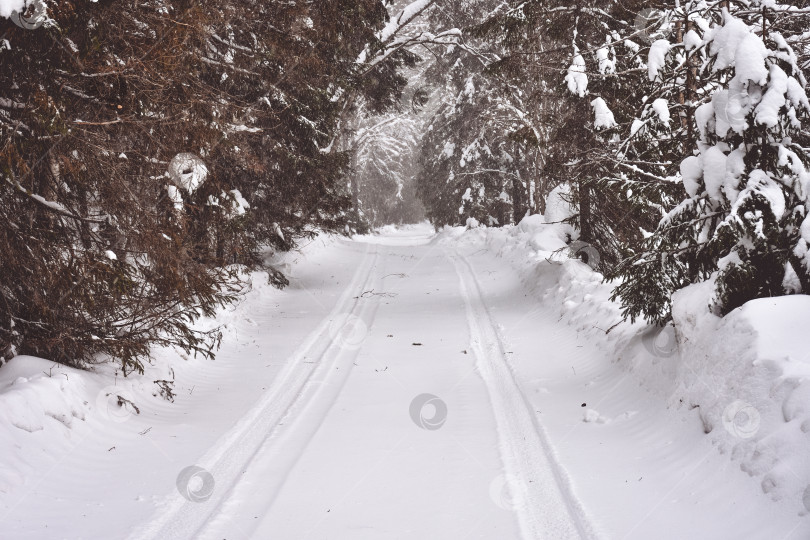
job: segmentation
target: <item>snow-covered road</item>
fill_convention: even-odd
[[[808,526],[766,499],[745,476],[707,442],[698,419],[668,410],[666,405],[545,309],[497,254],[435,238],[427,228],[418,226],[394,234],[333,242],[293,267],[291,286],[284,291],[260,290],[222,320],[229,326],[217,361],[179,366],[176,403],[149,403],[125,421],[77,427],[71,450],[5,509],[0,526],[3,538],[308,539],[347,539],[802,538]],[[199,468],[177,476],[188,465]]]
[[[343,242],[342,248],[356,257],[354,274],[329,314],[294,353],[258,405],[205,458],[219,489],[207,504],[170,504],[142,532],[145,538],[461,538],[575,538],[592,536],[590,527],[561,470],[550,455],[536,416],[514,379],[503,346],[484,303],[472,267],[462,255],[450,254],[421,236],[383,238],[380,244]]]

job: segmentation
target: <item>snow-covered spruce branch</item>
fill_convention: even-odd
[[[0,107],[7,109],[25,109],[27,105],[15,101],[10,99],[0,97]]]
[[[353,142],[353,145],[358,146],[364,143],[367,138],[372,136],[376,136],[380,129],[399,120],[399,118],[395,117],[391,117],[382,121],[375,125],[368,128],[361,128],[358,135]]]
[[[4,177],[7,183],[21,193],[44,208],[59,215],[79,221],[98,224],[106,222],[102,219],[94,219],[80,216],[73,213],[57,202],[50,201],[39,195],[31,192],[17,182],[7,177]]]
[[[231,64],[217,61],[203,56],[204,57],[200,57],[200,61],[210,65],[214,65],[220,67],[239,73],[241,73],[257,77],[261,76],[259,73],[235,66]]]
[[[411,35],[406,35],[406,30],[429,9],[436,4],[438,0],[416,0],[411,2],[390,19],[383,29],[376,32],[374,43],[367,43],[355,61],[357,68],[354,79],[359,81],[371,75],[379,65],[389,59],[398,51],[420,47],[430,50],[430,46],[454,46],[467,47],[461,42],[462,32],[456,27],[435,34],[422,29]],[[342,101],[341,118],[354,107],[356,90],[339,86],[332,89],[332,102]],[[321,148],[321,153],[331,153],[335,148],[336,134],[327,146]],[[470,53],[481,54],[477,51],[470,49]],[[493,60],[489,57],[484,62]]]
[[[101,104],[102,102],[96,98],[93,97],[85,93],[66,84],[62,85],[62,89],[71,94],[79,98],[84,99],[97,104]]]
[[[671,183],[672,179],[668,177],[664,177],[657,175],[631,164],[615,159],[609,160],[617,166],[628,170],[636,174],[638,174],[651,179],[657,182],[666,183]]]
[[[392,17],[383,29],[376,33],[376,38],[384,51],[389,43],[393,42],[400,33],[438,0],[415,0],[405,7],[394,17]],[[359,64],[364,64],[369,63],[370,44],[368,44],[360,54],[356,62]]]
[[[20,120],[13,120],[8,112],[4,109],[0,109],[0,125],[7,127],[11,131],[10,135],[23,135],[23,130],[31,134],[32,130],[24,123]]]
[[[512,177],[520,179],[520,175],[508,171],[496,169],[480,169],[470,172],[459,172],[455,173],[455,176],[473,176],[481,174],[493,173]]]
[[[373,59],[369,61],[363,62],[364,66],[359,75],[361,79],[373,71],[378,65],[386,60],[399,50],[410,47],[432,45],[449,46],[458,44],[460,33],[456,28],[436,35],[426,32],[421,32],[417,35],[405,37],[390,42],[384,45]]]
[[[237,50],[247,53],[252,57],[256,53],[253,49],[233,43],[233,41],[227,41],[222,38],[212,31],[209,34],[211,37],[222,44]]]

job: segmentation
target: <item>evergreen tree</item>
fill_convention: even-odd
[[[413,223],[422,219],[422,213],[413,188],[413,178],[417,153],[419,122],[415,114],[409,111],[397,110],[386,114],[367,118],[357,132],[355,138],[357,169],[352,172],[358,176],[359,195],[362,215],[373,228],[392,223]]]
[[[497,57],[493,44],[473,31],[483,14],[496,9],[496,3],[486,0],[457,3],[442,10],[442,18],[438,25],[455,25],[467,29],[464,43],[438,56],[427,78],[435,86],[429,107],[433,112],[420,148],[420,169],[417,179],[417,190],[426,206],[428,216],[436,226],[447,224],[464,224],[469,216],[488,225],[502,225],[518,221],[529,211],[534,210],[537,199],[532,174],[537,155],[531,151],[534,130],[523,111],[523,93],[518,89],[512,89],[501,79],[485,76],[484,72],[488,64]]]
[[[125,0],[113,3],[51,3],[48,7],[49,24],[27,29],[0,19],[9,49],[0,52],[0,217],[2,221],[0,273],[0,350],[5,357],[24,352],[79,365],[105,354],[119,360],[125,372],[141,370],[152,345],[170,345],[210,356],[217,344],[218,332],[197,333],[191,323],[237,297],[240,269],[260,265],[259,248],[287,249],[318,230],[344,231],[352,198],[344,182],[350,159],[343,153],[328,150],[338,134],[344,105],[335,95],[357,92],[377,107],[395,100],[403,85],[396,50],[366,67],[356,60],[387,23],[387,7],[379,0],[328,2],[241,3],[224,0],[204,3]]]
[[[661,221],[642,253],[625,261],[620,275],[623,279],[614,293],[622,299],[626,315],[661,322],[669,317],[671,293],[691,283],[711,279],[716,289],[710,307],[720,316],[754,298],[810,292],[810,259],[807,246],[810,240],[808,151],[794,140],[801,135],[801,122],[810,108],[804,89],[805,81],[788,41],[769,23],[781,11],[778,5],[754,3],[755,9],[717,7],[709,14],[711,25],[694,46],[706,48],[711,59],[698,74],[714,84],[711,99],[695,111],[695,122],[699,137],[696,152],[679,163],[686,198]]]
[[[563,181],[572,183],[572,202],[580,211],[572,219],[578,227],[581,241],[595,244],[602,253],[604,261],[614,262],[619,258],[618,238],[639,233],[621,234],[639,229],[628,220],[628,206],[624,199],[628,189],[611,181],[628,182],[616,172],[617,133],[630,123],[634,98],[639,98],[644,89],[632,83],[624,75],[639,68],[638,45],[622,37],[629,34],[635,17],[634,4],[610,2],[596,10],[585,4],[543,0],[516,2],[508,9],[499,10],[477,28],[477,33],[495,42],[501,50],[499,58],[488,66],[488,72],[508,82],[522,98],[516,105],[521,111],[527,128],[523,132],[536,147],[540,157],[534,183],[542,187],[539,200]]]

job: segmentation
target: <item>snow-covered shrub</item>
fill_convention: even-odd
[[[752,24],[723,8],[714,24],[702,36],[700,46],[711,56],[700,75],[710,84],[710,98],[695,111],[694,120],[699,137],[695,154],[680,161],[680,173],[686,198],[665,216],[647,243],[647,251],[626,268],[625,281],[617,288],[630,318],[642,315],[655,322],[668,318],[671,293],[693,282],[714,278],[715,292],[710,305],[717,314],[724,314],[752,299],[802,292],[810,294],[810,243],[808,151],[795,141],[810,110],[804,88],[805,82],[791,47],[777,30],[762,33],[763,23]],[[772,8],[764,5],[763,14]]]

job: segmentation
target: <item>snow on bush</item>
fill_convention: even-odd
[[[180,191],[177,186],[173,185],[166,185],[168,199],[173,203],[173,206],[176,211],[183,211],[184,205],[182,195]]]
[[[673,316],[680,338],[681,351],[676,381],[678,385],[672,399],[682,400],[685,407],[697,407],[706,429],[718,449],[739,465],[740,469],[759,480],[763,492],[775,500],[790,499],[800,512],[804,493],[810,483],[810,462],[804,458],[810,448],[810,351],[801,337],[806,333],[806,322],[810,317],[810,296],[800,295],[752,300],[722,318],[707,311],[706,306],[712,294],[712,282],[706,282],[683,289],[674,295]]]
[[[250,205],[246,199],[242,195],[238,189],[234,189],[229,192],[233,200],[233,213],[236,215],[243,215],[250,209]]]
[[[574,49],[574,54],[571,65],[568,69],[565,81],[570,92],[580,97],[584,96],[587,90],[588,82],[588,78],[586,72],[586,63],[575,44]]]
[[[615,288],[630,319],[641,316],[652,322],[667,322],[670,317],[672,293],[697,281],[713,280],[715,293],[708,304],[716,315],[725,315],[750,300],[800,292],[810,293],[810,244],[801,231],[803,222],[810,213],[810,171],[806,168],[810,154],[799,142],[802,137],[802,121],[810,112],[804,88],[805,79],[794,52],[775,30],[766,31],[756,22],[741,20],[749,14],[733,6],[733,13],[724,7],[717,14],[720,20],[697,26],[705,30],[701,48],[710,54],[695,67],[707,95],[693,114],[699,136],[693,154],[685,156],[679,166],[685,192],[666,214],[632,260],[620,270],[625,278]],[[663,65],[665,42],[651,48],[649,66],[651,79]],[[663,77],[669,81],[674,73],[670,71]]]
[[[238,189],[233,189],[226,193],[223,191],[219,197],[210,194],[206,203],[210,206],[220,208],[226,213],[226,217],[232,218],[244,215],[250,209],[250,205]]]
[[[647,67],[648,65],[648,75],[650,80],[654,81],[659,78],[659,71],[663,68],[666,63],[666,57],[670,50],[671,44],[666,39],[661,39],[652,43],[649,51]]]
[[[594,128],[598,130],[603,129],[608,129],[617,125],[613,114],[602,97],[598,97],[591,101],[591,105],[593,108],[595,116],[594,123]]]
[[[697,242],[706,246],[704,251],[719,259],[715,295],[711,302],[716,314],[726,313],[753,298],[791,292],[790,278],[800,272],[805,284],[810,274],[810,259],[807,255],[807,240],[796,233],[798,225],[810,209],[807,191],[810,175],[799,155],[807,153],[793,143],[790,136],[801,126],[796,117],[809,113],[801,74],[794,57],[788,57],[781,51],[770,51],[754,28],[723,10],[724,22],[707,32],[705,39],[713,56],[712,70],[732,75],[726,86],[716,91],[711,101],[695,113],[701,133],[698,158],[687,157],[681,169],[690,198],[668,216],[666,222],[719,220],[717,225],[700,232]],[[684,212],[685,204],[696,211]],[[763,157],[751,159],[759,151]],[[768,152],[757,147],[767,146]]]
[[[602,74],[611,74],[615,73],[615,64],[616,64],[615,60],[611,58],[610,53],[611,51],[606,47],[602,47],[596,50],[596,54],[598,65],[599,72]]]
[[[190,194],[192,193],[205,182],[208,174],[208,170],[203,160],[194,154],[188,153],[179,153],[173,157],[168,166],[167,174],[175,186],[184,190]]]
[[[653,110],[655,111],[659,118],[662,123],[669,123],[671,117],[667,100],[660,98],[653,101],[652,106]]]

